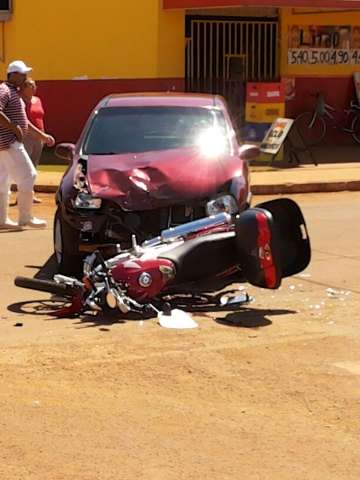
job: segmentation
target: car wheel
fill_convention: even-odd
[[[58,272],[67,275],[80,276],[82,272],[83,260],[83,256],[74,252],[78,251],[79,241],[79,232],[73,228],[63,219],[60,208],[59,206],[55,214],[53,231],[54,239],[54,251],[55,257],[58,267]]]

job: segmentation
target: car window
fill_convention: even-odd
[[[107,154],[136,153],[172,149],[195,146],[202,142],[208,143],[217,136],[221,139],[224,149],[229,151],[229,145],[225,119],[221,111],[217,109],[213,109],[197,107],[112,107],[101,109],[94,118],[84,141],[83,152],[87,154]]]

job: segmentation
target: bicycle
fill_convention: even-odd
[[[329,121],[332,122],[331,127],[340,129],[342,131],[349,134],[353,137],[354,141],[360,144],[360,106],[352,101],[349,109],[344,109],[345,119],[344,126],[335,120],[333,113],[337,110],[326,102],[324,95],[320,92],[315,94],[316,102],[313,111],[307,111],[297,116],[294,121],[294,125],[306,146],[309,147],[315,146],[320,144],[326,135]]]

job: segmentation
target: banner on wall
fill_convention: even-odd
[[[285,95],[285,101],[289,101],[294,99],[295,97],[296,89],[295,91],[296,85],[296,81],[295,77],[284,77],[283,76],[282,81],[284,85]]]
[[[360,65],[360,26],[351,26],[347,25],[331,26],[301,25],[290,25],[288,33],[288,64],[293,65]]]

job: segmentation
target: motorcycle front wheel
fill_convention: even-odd
[[[71,296],[73,289],[70,285],[62,284],[58,283],[54,281],[32,278],[17,276],[14,282],[16,286],[23,288],[28,289],[45,292],[61,296]]]

